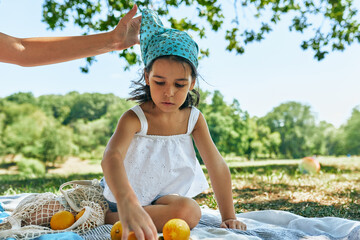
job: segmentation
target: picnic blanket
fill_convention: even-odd
[[[191,239],[195,240],[202,239],[208,239],[217,240],[221,239],[232,240],[241,240],[245,239],[256,240],[264,239],[279,240],[293,239],[334,240],[360,240],[360,222],[336,217],[308,218],[293,214],[285,211],[273,210],[256,211],[237,214],[238,219],[247,224],[248,230],[246,231],[219,228],[220,222],[220,215],[218,211],[207,208],[202,208],[202,217],[197,227],[191,230]],[[98,240],[103,240],[110,239],[110,232],[112,225],[103,225],[92,230],[81,236],[73,233],[51,234],[40,236],[38,240],[62,239],[73,240],[77,239]],[[9,196],[0,196],[0,222],[13,211],[20,201],[30,194],[21,194]]]

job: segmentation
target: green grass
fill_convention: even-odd
[[[360,157],[342,158],[335,158],[328,157],[324,158],[319,158],[321,165],[321,170],[319,174],[313,175],[301,174],[298,170],[298,166],[299,160],[287,160],[245,161],[240,161],[237,159],[227,159],[233,179],[233,192],[235,208],[237,212],[246,212],[260,210],[272,209],[283,210],[307,217],[319,217],[332,216],[360,220]],[[20,175],[14,174],[0,175],[0,195],[12,194],[28,192],[48,192],[59,193],[58,189],[61,184],[67,181],[85,179],[100,179],[102,176],[101,172],[96,174],[75,174],[66,176],[56,175],[48,175],[38,178],[26,178]],[[196,196],[196,201],[200,204],[204,204],[212,208],[217,208],[212,191]],[[3,163],[0,168],[8,167],[9,165]]]
[[[319,174],[311,175],[301,174],[298,169],[299,160],[273,160],[249,162],[227,160],[231,171],[233,182],[233,192],[235,208],[237,212],[245,212],[270,209],[283,210],[307,217],[319,217],[332,216],[360,220],[360,157],[342,158],[328,158],[319,158],[321,165],[321,170]],[[213,208],[216,208],[216,203],[209,200],[213,193],[209,193],[198,196],[197,201],[201,204],[206,204]]]

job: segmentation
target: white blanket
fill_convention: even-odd
[[[299,239],[303,240],[307,239],[322,240],[360,240],[360,222],[346,219],[333,217],[315,218],[307,218],[284,211],[272,210],[256,211],[245,213],[237,214],[238,219],[247,224],[248,230],[244,231],[219,228],[220,222],[220,216],[218,211],[206,208],[202,208],[202,217],[197,227],[191,231],[191,239],[196,240],[200,239],[207,240],[214,240],[221,239],[232,240],[245,239],[254,240],[265,239],[274,240]],[[110,239],[110,232],[112,225],[103,225],[81,236],[85,239],[97,240]],[[0,204],[4,211],[10,213],[16,206],[27,194],[20,194],[22,195],[6,196],[0,197]]]

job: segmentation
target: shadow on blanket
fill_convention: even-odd
[[[191,237],[193,240],[202,239],[222,239],[231,240],[244,239],[257,240],[261,239],[282,240],[291,239],[342,240],[356,240],[360,239],[360,222],[346,219],[333,217],[315,218],[307,218],[284,211],[272,210],[257,211],[245,213],[237,214],[237,218],[247,224],[249,230],[245,231],[219,228],[221,218],[218,211],[206,208],[202,208],[202,217],[197,227],[191,231]],[[65,239],[72,240],[78,239],[99,240],[110,239],[110,232],[112,225],[103,225],[92,230],[81,236],[73,233],[43,235],[39,240]],[[0,221],[8,215],[27,194],[21,194],[17,195],[0,197]]]

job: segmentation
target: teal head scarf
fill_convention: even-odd
[[[146,66],[152,61],[158,57],[163,56],[174,55],[182,57],[189,60],[193,64],[196,69],[198,65],[198,46],[194,40],[185,32],[174,29],[169,28],[165,28],[162,23],[157,14],[153,10],[147,9],[142,10],[142,18],[140,32],[140,42],[142,58],[145,65]]]

